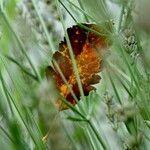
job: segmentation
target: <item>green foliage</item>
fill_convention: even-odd
[[[45,0],[19,0],[0,0],[0,84],[0,149],[58,149],[92,149],[96,150],[103,149],[107,150],[120,149],[149,149],[150,143],[150,83],[149,50],[150,46],[149,41],[150,35],[145,29],[138,26],[134,20],[134,9],[137,3],[133,0],[126,1],[116,0],[75,0],[53,0],[49,1]],[[101,27],[103,33],[96,33],[100,36],[105,33],[108,38],[111,45],[107,50],[106,55],[103,59],[102,71],[100,73],[101,78],[100,82],[96,87],[96,91],[90,92],[88,96],[84,96],[80,77],[66,28],[72,24],[78,24],[79,26],[90,30],[83,25],[84,21],[86,23],[95,23]],[[52,63],[52,56],[58,46],[58,39],[61,39],[64,32],[66,39],[81,97],[77,105],[73,106],[63,97],[57,92],[53,85],[52,80],[48,81],[45,76],[45,68]],[[53,105],[58,98],[70,108],[59,113]],[[67,82],[58,64],[54,61],[53,63],[76,101],[78,99]],[[114,12],[110,9],[110,5],[118,8],[119,14],[111,15]],[[22,19],[26,25],[22,24],[18,24]],[[46,49],[43,45],[41,39],[46,43]],[[55,31],[56,26],[62,28]],[[20,34],[20,27],[24,33]],[[27,12],[25,8],[30,8]],[[32,33],[34,38],[30,38]]]

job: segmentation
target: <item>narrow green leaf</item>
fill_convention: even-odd
[[[22,64],[21,64],[13,58],[9,56],[6,56],[7,60],[8,59],[17,65],[22,71],[33,79],[37,81],[38,81],[38,78],[34,75],[31,73],[27,71],[25,67],[24,68]]]

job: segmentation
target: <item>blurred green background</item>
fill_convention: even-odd
[[[132,0],[58,0],[0,0],[0,149],[8,150],[37,149],[68,150],[83,149],[90,150],[111,149],[109,150],[131,149],[135,150],[139,149],[148,150],[150,146],[150,57],[150,32],[149,28],[150,24],[150,4],[149,0],[140,1]],[[58,50],[60,41],[63,40],[65,34],[64,25],[65,29],[75,24],[81,25],[81,23],[94,23],[101,26],[103,30],[107,33],[113,44],[108,48],[106,56],[103,61],[103,71],[100,73],[101,79],[100,83],[96,85],[96,91],[92,91],[84,100],[79,101],[79,104],[70,109],[60,112],[54,107],[55,94],[55,90],[52,85],[52,81],[47,80],[45,74],[45,68],[51,64],[53,53]],[[79,110],[78,105],[83,109]]]

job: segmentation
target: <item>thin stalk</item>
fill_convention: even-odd
[[[96,146],[95,145],[93,137],[92,138],[91,134],[87,128],[87,134],[91,143],[92,148],[93,150],[97,150]]]
[[[52,42],[52,38],[49,33],[45,23],[41,14],[39,11],[38,7],[35,1],[36,0],[31,0],[35,9],[36,12],[38,16],[42,26],[45,34],[48,41],[49,46],[51,50],[50,52],[52,57],[53,52],[55,51],[55,47]]]
[[[58,117],[59,113],[58,115],[59,111],[53,118],[51,121],[52,122],[45,136],[42,137],[42,141],[45,143],[46,143],[53,129],[54,124],[55,124],[58,119]]]
[[[12,117],[14,115],[13,108],[12,110],[12,105],[9,97],[7,91],[4,81],[4,79],[3,79],[1,71],[0,72],[0,79],[3,86],[3,89],[8,103]]]
[[[71,93],[76,102],[78,102],[78,100],[76,96],[71,87],[67,81],[60,68],[56,62],[57,61],[53,61],[54,63],[54,67],[55,65],[56,69],[60,75],[62,79],[67,86],[67,87]]]
[[[113,31],[113,27],[111,22],[110,19],[110,14],[109,16],[107,9],[106,11],[107,4],[106,6],[106,1],[102,0],[96,0],[96,4],[100,7],[98,8],[102,8],[103,18],[104,16],[107,22],[108,20],[109,29],[110,27],[111,31]]]
[[[37,141],[37,143],[42,147],[40,148],[45,149],[44,142],[43,144],[42,138],[43,136],[41,131],[34,118],[30,110],[25,108],[24,106],[24,109],[26,113],[27,114],[32,126],[34,127],[34,130],[33,131],[36,137]]]
[[[3,11],[4,9],[4,0],[0,0],[0,11]]]
[[[73,105],[69,103],[63,96],[59,95],[57,96],[60,97],[60,98],[72,111],[82,117],[84,121],[87,121],[87,118],[83,115],[85,114],[83,114],[73,106],[71,106]]]
[[[78,85],[79,90],[81,95],[81,98],[84,99],[84,94],[81,82],[80,77],[77,66],[73,52],[71,44],[69,38],[68,34],[66,30],[63,18],[61,14],[61,10],[60,9],[58,0],[56,0],[56,2],[59,14],[60,14],[60,17],[64,31],[65,31],[65,35],[69,51],[69,52],[71,59],[74,72]]]
[[[79,26],[84,29],[88,31],[92,32],[100,36],[106,36],[108,34],[102,33],[100,32],[95,30],[88,27],[83,24],[79,23],[77,23],[78,25]],[[104,27],[103,29],[105,30]]]
[[[125,6],[123,4],[121,11],[120,17],[119,20],[118,28],[118,32],[119,34],[122,24],[123,16],[124,14]]]
[[[140,55],[142,51],[141,59],[142,57],[141,61],[142,59],[142,63],[146,74],[147,80],[148,78],[148,71],[145,65],[146,63],[145,64],[145,59],[143,55],[143,48],[142,48],[140,40],[137,32],[136,27],[134,27],[135,31],[135,37],[137,41],[137,46],[138,50],[140,53]]]
[[[23,116],[20,111],[15,101],[12,97],[8,90],[6,89],[5,89],[8,95],[11,100],[11,101],[13,104],[21,119],[23,123],[31,137],[36,146],[37,149],[42,149],[41,148],[42,146],[39,148],[39,146],[36,141],[36,140],[31,132],[31,131],[28,126],[23,117]],[[4,84],[3,87],[4,89]],[[3,82],[4,82],[4,81],[3,80]]]
[[[78,0],[78,2],[82,10],[84,10],[83,4],[82,4],[81,0]],[[84,14],[83,14],[86,22],[89,22],[88,17]]]
[[[141,91],[140,86],[134,74],[135,74],[130,65],[128,61],[126,60],[128,60],[126,55],[122,47],[123,46],[120,46],[120,50],[125,62],[126,66],[127,66],[130,73],[136,86],[136,87],[138,90],[141,97],[142,99],[144,97],[142,92]],[[144,117],[148,118],[146,119],[150,118],[148,112],[147,113],[145,108],[144,110],[142,109]],[[147,105],[147,104],[145,106],[149,107]],[[140,105],[139,108],[141,109]]]
[[[15,143],[13,139],[9,134],[2,126],[0,123],[0,128],[8,138],[12,143]]]
[[[89,119],[88,123],[96,136],[98,140],[101,144],[104,150],[108,150],[108,146],[107,145],[104,141],[103,139],[99,134],[97,130],[91,121]]]
[[[90,31],[100,36],[109,36],[107,34],[103,33],[100,32],[90,28],[81,23],[78,22],[77,19],[75,19],[73,15],[72,15],[68,9],[61,1],[61,0],[58,1],[61,3],[61,4],[73,19],[77,24],[78,26],[88,31]],[[94,22],[98,25],[99,23],[91,16],[85,12],[80,8],[68,0],[66,0],[68,3],[72,5],[84,14],[86,15]],[[104,27],[101,26],[101,31],[105,32],[110,34],[112,32],[107,31]]]
[[[83,24],[78,22],[76,18],[75,20],[75,18],[70,12],[66,6],[60,1],[62,0],[59,0],[60,3],[65,9],[72,18],[77,24],[78,25],[82,28],[87,30],[88,31],[94,32],[95,33],[100,36],[106,36],[106,34],[103,34],[95,30],[88,27]],[[74,6],[76,8],[80,11],[85,15],[88,17],[97,24],[100,24],[95,20],[94,19],[94,18],[89,15],[84,11],[80,8],[68,0],[67,1],[67,2]]]
[[[119,94],[113,80],[112,80],[112,78],[109,72],[108,72],[108,74],[111,84],[112,85],[113,89],[120,104],[122,104],[122,102],[120,97]],[[108,70],[107,70],[108,71]]]
[[[118,43],[118,46],[120,50],[121,54],[123,57],[124,61],[127,66],[130,73],[134,81],[136,86],[138,89],[139,91],[139,86],[137,80],[134,75],[133,71],[129,63],[126,53],[125,53],[123,48],[121,44],[121,43],[116,42]],[[118,37],[117,39],[114,40],[119,41]],[[117,38],[117,35],[116,36]]]
[[[68,0],[66,0],[68,3],[72,5],[82,13],[85,15],[94,22],[98,25],[101,23],[96,21],[98,20],[96,20],[86,12],[80,8],[70,1]],[[104,35],[105,36],[107,34],[103,34],[99,32],[89,28],[80,23],[77,22],[78,25],[83,25],[81,27],[85,28],[86,29],[87,27],[88,30],[93,32],[97,34],[98,35],[103,36]],[[108,33],[112,34],[111,33],[111,32],[106,30],[106,28],[101,26],[101,31]],[[70,12],[68,13],[71,14],[72,17],[72,14]],[[66,6],[65,9],[67,9]],[[66,11],[68,12],[69,10]]]
[[[86,116],[85,116],[80,112],[76,109],[68,102],[60,95],[60,97],[65,104],[71,108],[73,112],[74,112],[83,118],[84,121],[88,123],[91,128],[93,132],[96,136],[98,140],[101,144],[104,149],[105,150],[107,150],[107,148],[106,144],[103,140],[98,133],[97,129],[95,127],[89,119],[88,120]]]
[[[128,76],[121,70],[115,66],[112,62],[108,61],[107,60],[107,64],[111,67],[113,67],[114,70],[115,68],[115,72],[116,70],[118,74],[119,74],[126,80],[130,83],[131,83],[131,78]],[[113,69],[112,71],[114,71]],[[134,86],[135,86],[135,85],[134,84]]]
[[[132,18],[131,11],[132,13],[133,3],[135,1],[131,1],[131,4],[130,2],[127,9],[127,13],[126,22],[129,21],[134,25],[132,26],[135,32],[135,36],[137,41],[137,50],[142,54],[141,52],[143,52],[143,49],[140,42],[140,39],[139,39],[137,31]],[[149,112],[146,112],[146,109],[143,109],[139,104],[139,108],[140,108],[143,115],[141,115],[145,118],[146,116],[146,119],[150,118]],[[146,74],[147,80],[148,78],[147,68],[146,68],[144,60],[145,60],[142,56],[141,54],[141,62],[144,68],[144,70]],[[138,84],[135,83],[137,88],[139,92],[139,94],[142,100],[144,98],[145,96],[141,91],[139,87],[141,86],[139,84],[138,81],[137,82]],[[145,108],[147,108],[147,110],[149,110],[147,103],[145,103],[145,101],[147,98],[144,99],[142,103],[143,103]],[[135,70],[137,74],[138,74],[137,70]],[[135,74],[133,70],[133,74],[134,73],[133,75]]]
[[[115,73],[115,77],[116,76],[118,80],[124,88],[128,94],[129,94],[132,99],[133,97],[133,95],[127,87],[118,74]]]
[[[77,9],[87,17],[92,20],[92,21],[97,22],[94,18],[88,14],[82,9],[75,5],[75,4],[68,0],[65,0]],[[59,0],[61,2],[62,4],[61,0]],[[69,13],[70,15],[70,12]],[[97,24],[98,24],[99,23],[97,23]]]
[[[62,79],[66,85],[70,92],[72,96],[76,102],[77,104],[79,100],[77,98],[69,83],[67,81],[60,68],[55,60],[53,60],[54,65],[56,68],[56,69],[60,75]],[[84,112],[84,110],[82,109],[83,108],[79,106],[81,105],[78,105],[79,109],[83,111]]]
[[[75,22],[78,22],[75,18],[70,12],[67,7],[63,4],[61,0],[59,0],[60,3],[65,9]]]
[[[21,64],[11,57],[9,56],[7,56],[5,57],[14,63],[19,67],[20,67],[21,70],[25,73],[32,78],[37,81],[39,81],[36,76],[26,70]]]
[[[109,72],[108,71],[108,75],[111,82],[111,84],[113,88],[117,98],[118,99],[120,104],[122,104],[121,97],[120,99],[119,93],[114,83],[114,81],[113,81],[111,76]],[[128,131],[131,133],[133,133],[131,129],[131,128],[135,130],[136,130],[134,123],[134,121],[133,121],[129,123],[125,123],[126,126]]]
[[[32,124],[32,126],[33,124],[36,130],[37,131],[38,131],[39,136],[37,136],[37,138],[40,137],[39,142],[41,141],[42,133],[34,118],[33,115],[29,109],[25,108],[24,107],[26,114],[28,114],[30,120]]]
[[[28,126],[29,125],[25,122],[24,118],[17,105],[9,92],[7,91],[9,96],[11,99],[13,103],[15,108],[19,115],[23,123],[27,130],[30,135],[30,136],[32,139],[37,149],[41,150],[41,148],[44,149],[42,148],[43,146],[42,144],[40,148],[39,149],[39,144],[37,144],[36,140],[32,132]]]
[[[74,150],[78,150],[76,142],[73,137],[74,136],[71,136],[66,126],[62,123],[62,125],[67,137],[68,137],[68,140],[69,138],[72,144],[72,149]]]
[[[19,37],[18,37],[16,33],[12,27],[10,23],[8,18],[5,13],[4,13],[1,9],[0,14],[5,22],[9,29],[13,34],[13,35],[18,43],[19,46],[22,53],[24,54],[30,65],[33,70],[33,71],[37,77],[39,81],[41,80],[39,75],[34,66],[32,62],[26,53],[26,51],[22,42]]]

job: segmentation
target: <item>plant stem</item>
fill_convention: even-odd
[[[70,55],[73,67],[73,68],[76,78],[80,92],[82,98],[84,98],[84,94],[80,78],[76,62],[74,56],[73,52],[69,38],[69,37],[66,30],[62,15],[61,14],[60,7],[59,9],[59,4],[58,0],[56,0],[57,8],[58,8],[58,12],[59,12],[63,27],[63,30],[64,28],[67,43]],[[87,121],[90,126],[92,129],[94,133],[104,149],[104,150],[108,149],[105,147],[107,147],[105,143],[101,137],[99,135],[96,129],[92,123],[92,122],[86,119],[86,118],[86,117],[82,115],[83,118],[87,120]]]
[[[23,123],[30,135],[37,149],[41,149],[42,147],[42,150],[44,146],[42,142],[42,144],[37,142],[37,141],[32,132],[28,125],[25,121],[24,117],[19,108],[15,101],[6,87],[7,86],[3,86],[6,85],[4,81],[2,76],[1,75],[1,80],[3,80],[3,85],[2,83],[3,88],[7,94],[9,99],[10,99],[15,108],[17,112],[20,117],[20,119],[21,119]]]
[[[120,17],[119,19],[118,30],[118,34],[120,31],[121,27],[123,18],[125,6],[123,4],[121,11]]]
[[[78,2],[82,10],[84,11],[84,7],[83,6],[81,0],[78,0]],[[89,22],[88,17],[84,14],[83,14],[86,22]]]
[[[61,0],[59,0],[60,3],[65,9],[75,22],[78,22],[75,18],[70,12],[67,7],[63,4]]]
[[[5,13],[4,13],[1,9],[0,14],[5,22],[9,29],[13,34],[13,35],[18,43],[19,46],[23,54],[24,54],[30,65],[33,70],[33,71],[35,74],[39,82],[41,79],[32,62],[26,53],[26,51],[22,42],[19,38],[16,33],[13,29]]]
[[[36,3],[35,0],[31,0],[35,9],[36,12],[38,16],[42,26],[45,34],[48,41],[49,46],[51,50],[50,52],[52,57],[53,52],[55,51],[55,47],[52,42],[52,38],[49,33],[47,29],[46,25],[41,15],[41,13],[40,13]]]
[[[105,142],[104,142],[103,138],[101,138],[97,130],[93,124],[89,119],[88,122],[88,123],[96,136],[98,140],[101,144],[104,150],[107,150],[108,149]]]
[[[0,127],[0,128],[8,138],[12,143],[15,143],[13,139],[9,134],[2,126],[1,124]]]
[[[98,23],[93,17],[88,14],[86,13],[88,12],[86,12],[82,9],[75,5],[75,4],[68,0],[66,0],[67,2],[77,9],[82,13],[88,18],[92,20],[92,21],[97,23],[98,25]],[[60,0],[59,1],[62,3]],[[70,12],[69,13],[70,15]],[[72,15],[71,14],[71,16],[72,16]]]
[[[11,102],[7,92],[5,91],[7,90],[4,82],[4,79],[3,79],[1,71],[0,72],[0,79],[3,86],[3,88],[6,98],[7,99],[10,110],[12,117],[14,114]]]
[[[69,37],[67,32],[65,26],[63,18],[61,14],[61,11],[59,7],[59,3],[58,0],[56,0],[57,8],[58,8],[58,12],[59,12],[62,24],[64,30],[67,43],[69,52],[71,59],[73,68],[75,75],[77,81],[81,96],[82,99],[84,99],[84,94],[81,82],[80,77],[77,66],[73,52]]]
[[[9,56],[7,56],[5,57],[14,63],[19,67],[20,67],[21,70],[29,76],[35,80],[38,81],[38,78],[34,75],[26,70],[21,64],[11,57]]]

